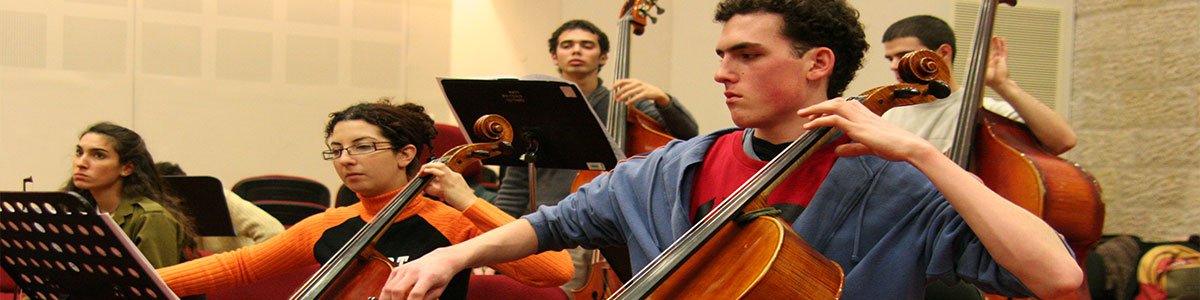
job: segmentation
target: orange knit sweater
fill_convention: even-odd
[[[265,242],[233,251],[210,256],[157,270],[167,285],[179,296],[205,293],[221,288],[252,283],[319,262],[314,255],[314,247],[331,229],[353,221],[362,222],[372,219],[400,190],[374,197],[361,197],[362,202],[349,206],[333,208],[319,214],[311,216],[294,225],[281,234]],[[465,211],[460,212],[443,203],[423,197],[413,200],[395,219],[399,222],[418,216],[434,228],[452,244],[457,244],[515,219],[484,200],[480,199]],[[515,261],[491,266],[495,269],[527,285],[542,287],[560,286],[572,277],[573,268],[569,255],[562,251],[542,253]]]

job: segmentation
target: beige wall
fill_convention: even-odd
[[[391,96],[425,104],[438,122],[455,123],[434,78],[444,76],[555,74],[545,48],[549,32],[565,19],[590,19],[615,37],[619,0],[585,1],[543,0],[157,0],[26,1],[0,0],[0,37],[17,37],[0,46],[0,190],[20,190],[20,178],[34,176],[34,190],[54,190],[68,177],[73,146],[79,132],[88,124],[108,119],[143,133],[157,159],[179,161],[190,173],[216,176],[228,185],[248,176],[279,173],[315,178],[333,189],[340,184],[328,164],[318,158],[326,115],[356,101]],[[1196,231],[1196,210],[1179,209],[1200,200],[1198,145],[1200,112],[1194,102],[1197,88],[1187,82],[1196,72],[1196,5],[1194,1],[1109,1],[1079,0],[1071,100],[1058,108],[1080,132],[1080,146],[1067,154],[1093,171],[1103,184],[1110,215],[1106,230],[1162,237]],[[721,86],[711,80],[718,60],[712,50],[721,27],[710,20],[716,0],[660,0],[667,12],[641,36],[633,38],[633,76],[660,86],[677,96],[698,118],[702,132],[732,126],[722,101]],[[952,21],[952,0],[851,0],[862,16],[871,50],[847,95],[892,82],[878,39],[888,24],[913,14],[933,14]],[[1028,0],[1020,5],[1072,5],[1066,0]],[[1133,47],[1104,47],[1114,33]],[[1140,34],[1167,28],[1186,37]],[[1147,153],[1146,141],[1166,141]],[[610,80],[612,68],[606,68],[601,77]],[[1179,17],[1157,18],[1168,13]]]
[[[1070,109],[1075,117],[1070,120],[1079,134],[1079,145],[1075,151],[1079,161],[1092,171],[1103,187],[1107,206],[1106,233],[1136,234],[1156,240],[1200,233],[1200,153],[1200,86],[1196,79],[1200,72],[1200,59],[1195,52],[1200,46],[1200,3],[1193,1],[1080,0],[1075,3],[1077,11],[1073,87]]]

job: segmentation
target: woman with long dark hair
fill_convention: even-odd
[[[195,247],[194,230],[190,219],[181,213],[177,198],[166,191],[162,177],[155,171],[153,159],[140,135],[130,129],[107,122],[93,124],[81,134],[75,153],[72,176],[63,189],[77,193],[94,202],[101,212],[108,213],[154,267],[170,266],[186,260],[189,252]]]

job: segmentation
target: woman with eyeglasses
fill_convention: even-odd
[[[418,258],[437,248],[459,243],[515,219],[474,195],[462,176],[439,162],[421,166],[419,161],[432,149],[431,141],[437,133],[434,123],[421,106],[409,103],[396,106],[382,99],[376,103],[361,103],[331,114],[325,130],[327,150],[322,153],[343,181],[363,201],[349,206],[333,208],[305,219],[268,241],[234,251],[206,257],[175,266],[158,270],[169,287],[179,296],[204,293],[268,278],[317,263],[325,263],[419,173],[433,175],[425,192],[443,201],[422,197],[415,199],[397,216],[395,222],[376,245],[384,256],[401,263]],[[569,255],[560,252],[548,252],[492,267],[526,285],[544,287],[558,286],[569,280],[573,272]],[[441,299],[465,299],[469,270],[454,276]]]
[[[164,181],[154,168],[154,162],[143,139],[136,132],[121,126],[106,122],[93,124],[81,134],[75,152],[72,176],[62,190],[78,193],[95,204],[101,212],[108,213],[153,267],[165,267],[185,261],[196,247],[194,230],[190,219],[181,213],[178,199],[164,190]]]

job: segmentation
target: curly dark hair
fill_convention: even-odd
[[[574,19],[565,22],[556,29],[548,40],[549,53],[554,54],[559,42],[559,38],[562,33],[569,30],[576,29],[583,30],[597,35],[599,47],[602,55],[607,54],[610,49],[610,43],[606,34],[598,27],[592,23],[586,20]],[[597,69],[597,71],[601,70],[604,65],[602,63]]]
[[[382,98],[378,101],[373,103],[361,103],[353,105],[341,111],[332,113],[325,129],[325,139],[329,138],[336,124],[343,121],[356,120],[361,120],[378,127],[383,135],[393,145],[392,152],[399,152],[405,145],[414,145],[417,149],[418,157],[432,157],[432,140],[438,134],[433,121],[425,111],[425,107],[411,103],[405,103],[398,105],[392,104],[389,98]],[[421,163],[410,163],[406,169],[407,175],[411,177],[416,175]]]
[[[865,40],[863,26],[858,20],[859,14],[857,10],[851,7],[843,0],[725,0],[718,5],[714,18],[717,22],[724,23],[734,16],[761,12],[779,14],[782,18],[784,24],[780,31],[794,42],[795,55],[800,56],[810,49],[817,47],[827,47],[835,54],[835,63],[826,95],[831,98],[840,96],[854,76],[856,71],[862,67],[862,60],[869,45]]]
[[[882,42],[887,42],[898,38],[909,37],[914,37],[918,39],[922,45],[931,50],[935,50],[943,44],[947,44],[951,46],[952,51],[951,59],[953,60],[957,48],[955,35],[951,27],[943,20],[934,16],[928,15],[918,15],[905,18],[894,23],[887,28],[884,33],[882,38]]]
[[[171,190],[155,167],[155,163],[144,141],[140,135],[127,128],[107,122],[101,122],[88,127],[80,136],[81,138],[88,133],[95,133],[105,136],[111,143],[121,165],[128,164],[133,165],[133,170],[129,176],[122,177],[121,197],[125,199],[144,197],[161,205],[180,223],[184,236],[179,243],[180,249],[195,249],[196,245],[195,239],[196,233],[193,219],[184,213],[179,199]],[[62,190],[76,192],[90,200],[95,201],[90,191],[76,187],[73,181],[69,179]]]

